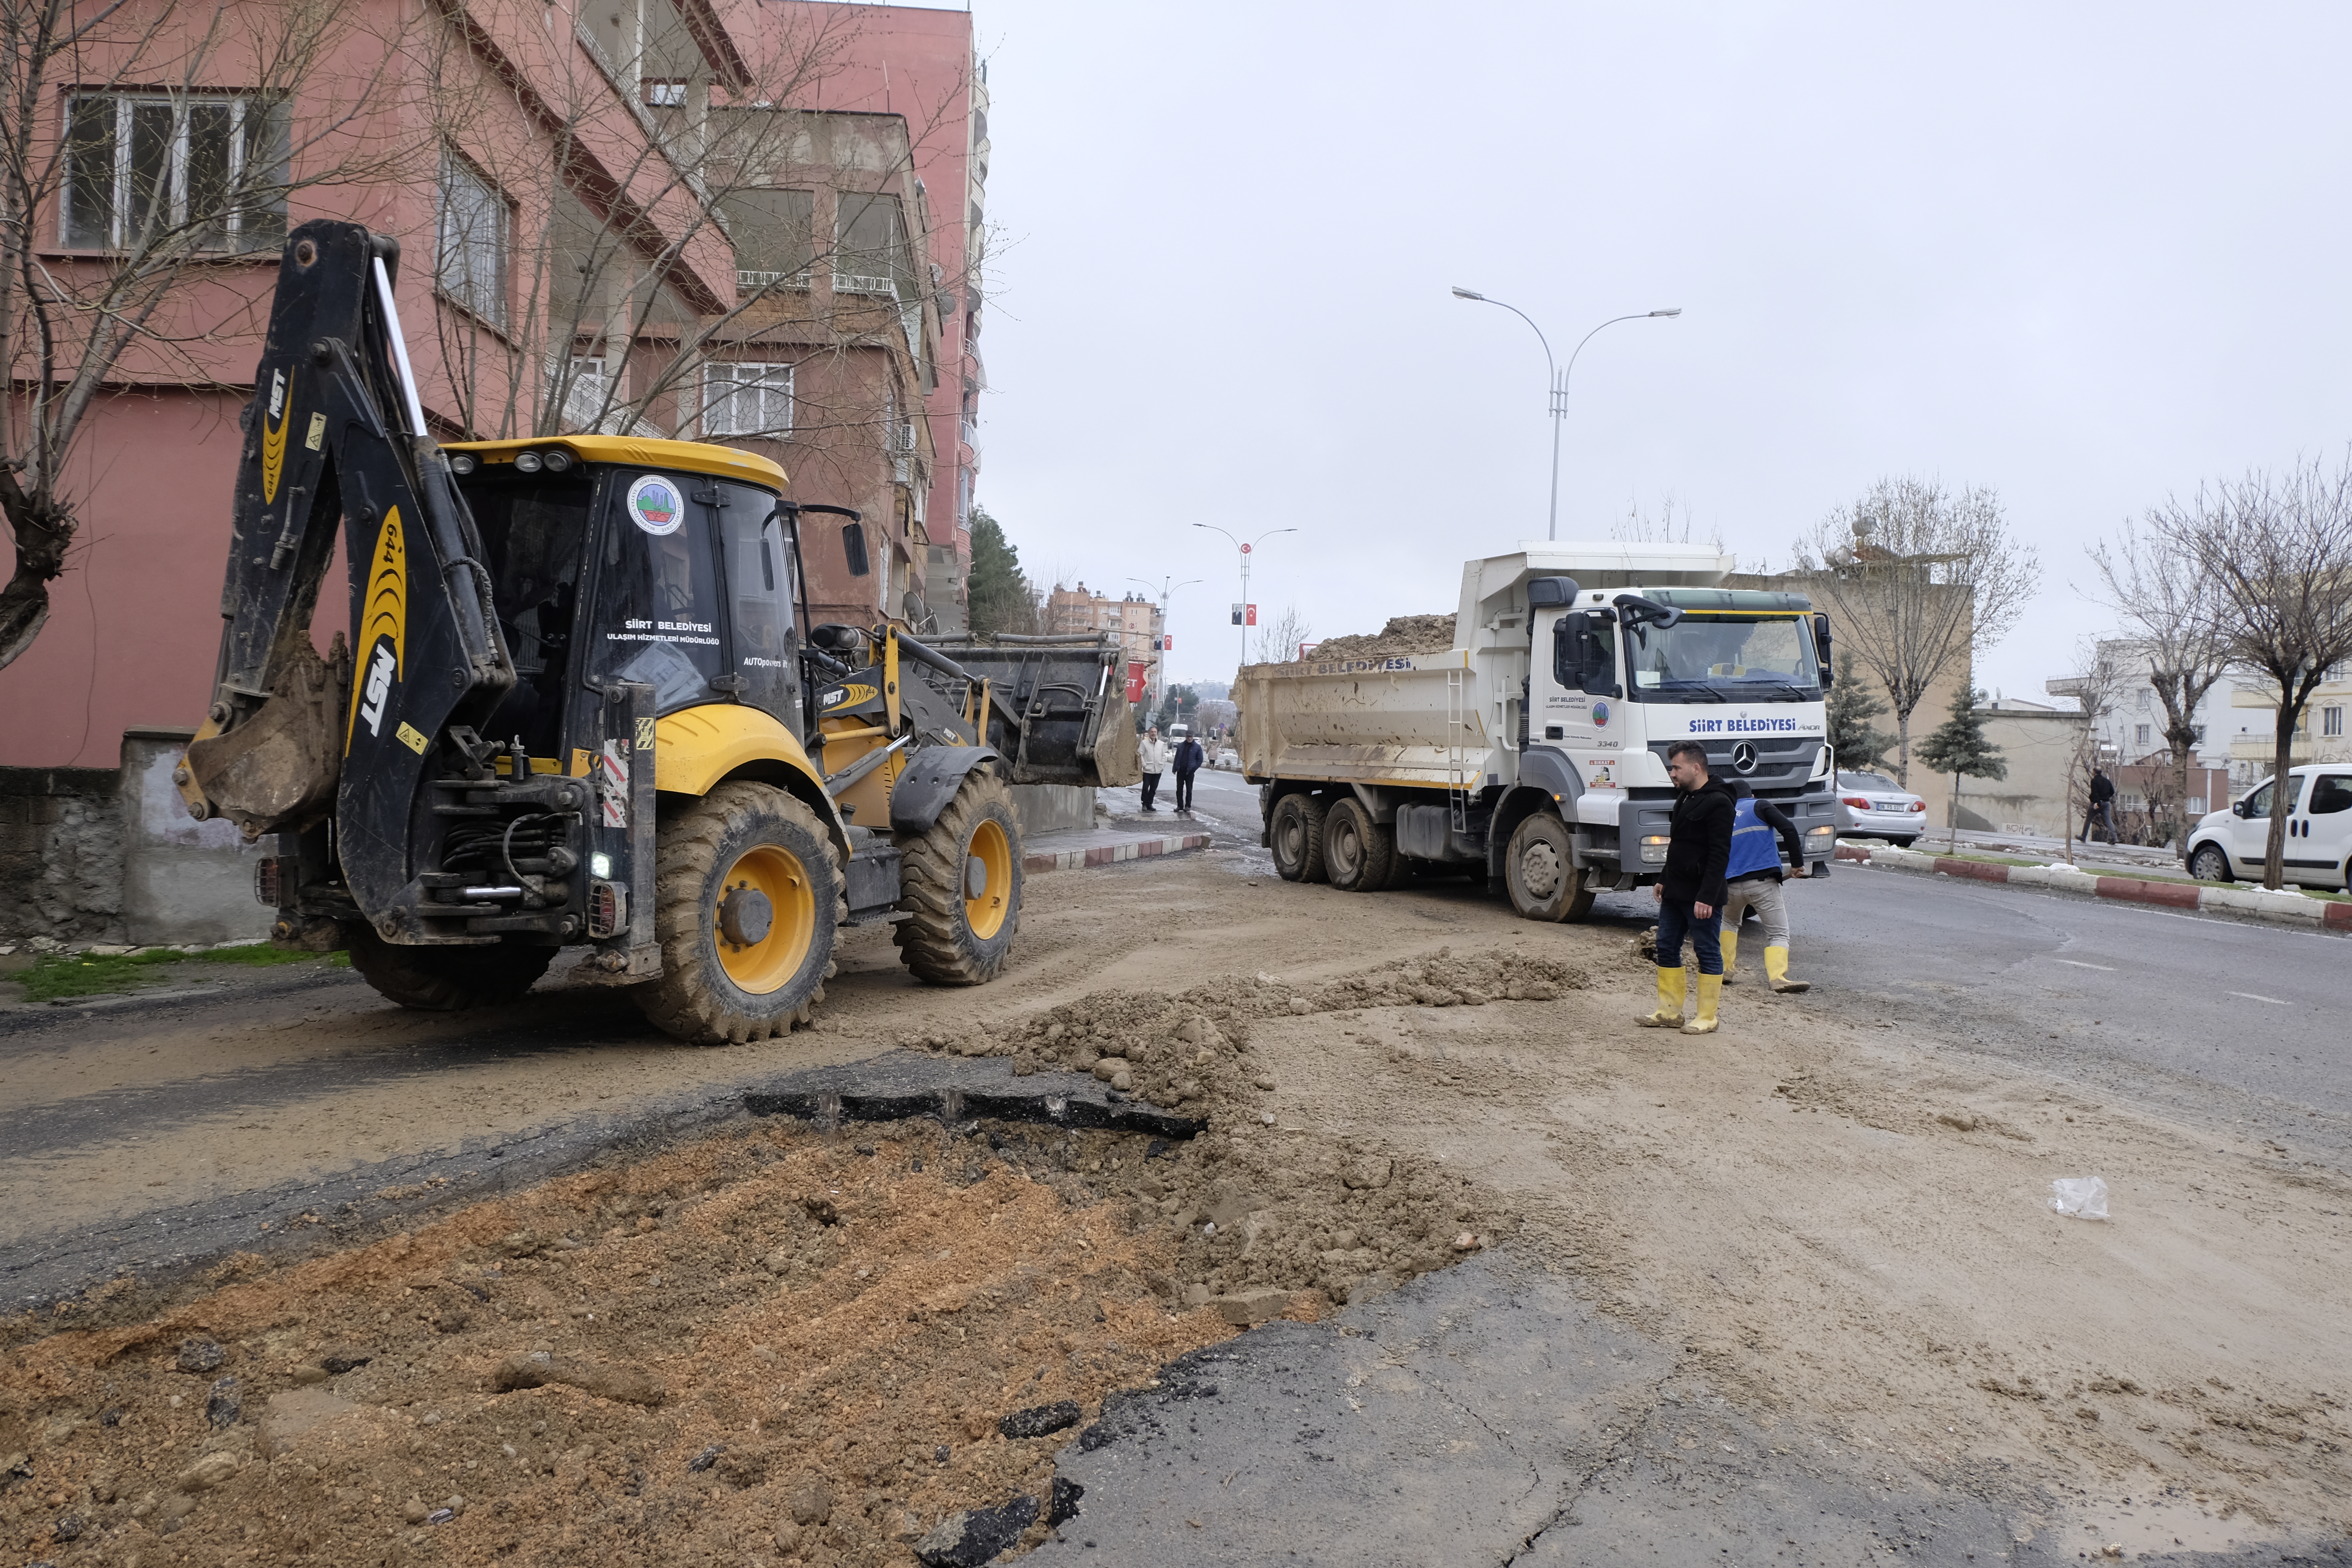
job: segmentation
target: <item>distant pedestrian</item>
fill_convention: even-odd
[[[2112,804],[2116,792],[2114,784],[2103,770],[2095,767],[2088,789],[2089,803],[2082,838],[2086,844],[2092,841],[2095,831],[2104,830],[2107,842],[2112,845],[2116,842]]]
[[[1658,1007],[1638,1021],[1645,1027],[1680,1027],[1687,1035],[1716,1032],[1723,968],[1717,923],[1727,895],[1726,874],[1737,812],[1733,793],[1709,777],[1705,751],[1697,742],[1684,741],[1668,749],[1668,773],[1679,795],[1671,816],[1668,853],[1661,882],[1652,885],[1660,912],[1655,942]],[[1696,949],[1699,969],[1696,1016],[1685,1025],[1683,1016],[1687,978],[1681,961],[1685,936]]]
[[[1764,966],[1771,990],[1780,994],[1808,991],[1810,983],[1788,978],[1790,934],[1782,876],[1808,877],[1801,839],[1793,820],[1774,802],[1756,798],[1745,781],[1734,781],[1728,785],[1736,798],[1734,830],[1726,872],[1727,890],[1719,939],[1724,966],[1724,984],[1737,982],[1737,952],[1741,921],[1751,908],[1760,917],[1766,939]],[[1783,849],[1791,870],[1783,871]]]
[[[1139,746],[1139,759],[1141,774],[1141,811],[1155,812],[1154,796],[1170,761],[1169,748],[1160,739],[1157,726],[1150,727]]]
[[[1176,810],[1189,814],[1192,805],[1195,774],[1205,763],[1205,752],[1199,742],[1189,734],[1176,746],[1172,761],[1176,782]]]

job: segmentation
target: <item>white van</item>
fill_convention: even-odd
[[[2288,882],[2331,889],[2346,888],[2352,863],[2352,769],[2316,763],[2289,773],[2285,798],[2288,819],[2282,868]],[[2267,779],[2230,808],[2207,815],[2198,825],[2189,840],[2188,863],[2190,875],[2203,880],[2226,881],[2241,877],[2259,879],[2263,870],[2272,811],[2277,793]]]

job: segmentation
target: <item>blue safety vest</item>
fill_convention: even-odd
[[[1782,862],[1774,830],[1759,818],[1753,798],[1740,798],[1736,802],[1735,823],[1725,874],[1727,881],[1780,868]]]

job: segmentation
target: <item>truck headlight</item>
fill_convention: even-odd
[[[1667,836],[1646,836],[1640,840],[1640,858],[1643,864],[1662,864],[1666,860],[1670,840]]]

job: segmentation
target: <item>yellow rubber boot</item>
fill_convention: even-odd
[[[1727,984],[1735,983],[1736,975],[1736,954],[1738,938],[1736,931],[1726,930],[1719,934],[1718,939],[1724,969],[1721,978],[1723,984]]]
[[[1686,992],[1685,971],[1680,967],[1670,968],[1661,967],[1656,970],[1658,1006],[1653,1014],[1643,1016],[1637,1020],[1642,1026],[1672,1028],[1682,1026],[1684,1019],[1683,1011]]]
[[[1786,994],[1803,993],[1810,989],[1810,982],[1790,980],[1788,976],[1789,950],[1782,946],[1769,946],[1765,953],[1765,964],[1770,987],[1774,992]]]
[[[1697,1005],[1695,1017],[1682,1026],[1683,1034],[1702,1035],[1715,1032],[1718,1027],[1717,1009],[1723,976],[1701,973],[1697,978]]]

